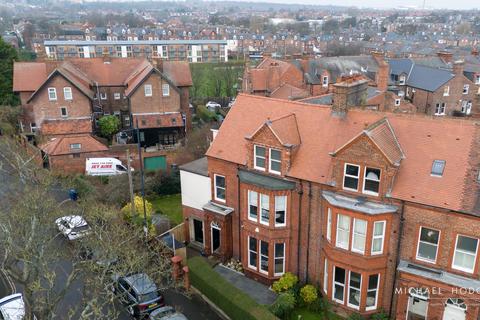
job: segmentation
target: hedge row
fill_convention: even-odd
[[[190,271],[190,277],[192,285],[198,289],[229,316],[233,320],[255,320],[259,319],[266,320],[279,320],[263,306],[259,304],[247,295],[231,284],[214,271],[206,261],[201,257],[195,257],[188,260],[188,264]]]

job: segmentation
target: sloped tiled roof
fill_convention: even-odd
[[[400,161],[405,157],[400,145],[387,118],[384,118],[367,128],[366,133],[382,152],[389,160],[393,164],[400,164]]]
[[[272,92],[269,97],[280,99],[296,100],[308,97],[309,96],[309,92],[301,88],[296,87],[286,83],[287,84],[283,84]]]
[[[193,84],[189,65],[187,62],[175,61],[163,61],[163,72],[175,85],[179,87],[192,86]]]
[[[478,168],[470,165],[473,143],[478,133],[475,122],[466,120],[433,118],[423,115],[410,115],[350,109],[344,118],[332,117],[330,107],[241,94],[236,99],[235,107],[227,115],[218,134],[207,152],[207,156],[243,165],[247,164],[247,141],[244,137],[250,135],[269,119],[274,119],[294,113],[301,143],[286,176],[329,185],[333,180],[333,171],[331,153],[347,143],[364,130],[365,126],[376,123],[384,125],[382,119],[387,120],[405,156],[402,160],[390,194],[394,198],[460,211],[471,211],[473,208],[464,208],[464,187],[470,188],[468,176],[473,171],[477,172]],[[393,147],[392,139],[386,127],[376,129],[372,127],[371,131],[374,138],[388,156],[393,159],[398,159],[400,152]],[[433,160],[446,160],[444,175],[440,178],[430,176]],[[471,188],[478,188],[474,180]]]
[[[44,120],[41,125],[41,133],[44,135],[75,134],[74,133],[92,133],[92,122],[90,118],[89,119],[63,120]]]
[[[183,127],[184,125],[182,115],[179,113],[171,113],[169,114],[153,114],[137,115],[133,115],[133,124],[136,128],[137,124],[137,118],[138,120],[138,128],[158,128],[159,126],[164,127]]]
[[[56,137],[51,139],[46,143],[41,145],[40,149],[50,156],[54,156],[70,154],[77,153],[84,153],[105,151],[109,150],[108,147],[103,144],[90,135],[88,134],[80,134],[76,135],[69,135]],[[72,151],[71,144],[79,144],[81,145],[80,149],[73,149]]]
[[[287,145],[296,146],[301,143],[296,119],[295,114],[291,114],[269,121],[267,121],[267,125],[271,128],[272,132],[277,136],[279,140],[283,145]]]
[[[32,92],[37,90],[46,79],[48,75],[46,65],[45,63],[29,62],[14,62],[13,79],[13,91],[16,92],[30,91]]]

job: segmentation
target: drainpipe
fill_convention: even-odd
[[[237,165],[237,206],[238,212],[237,210],[238,220],[238,239],[239,251],[239,255],[238,260],[241,261],[242,257],[242,250],[241,231],[241,227],[240,208],[240,202],[241,204],[240,197],[241,194],[240,189],[240,181],[238,172],[239,170],[239,166]],[[233,252],[233,247],[232,250]]]
[[[395,295],[395,288],[397,284],[397,268],[400,261],[400,251],[402,240],[403,231],[404,225],[404,209],[405,203],[402,199],[401,202],[400,220],[399,233],[399,239],[397,245],[397,253],[395,265],[393,284],[394,283],[393,289],[392,287],[389,315],[389,318],[392,319],[393,307],[393,303]]]
[[[301,217],[302,209],[303,189],[303,185],[301,181],[300,184],[300,190],[296,191],[299,195],[299,199],[298,212],[299,221],[298,226],[299,226],[297,238],[298,253],[297,258],[297,273],[299,276],[301,251],[302,247],[300,243],[301,239],[301,229],[302,221]]]
[[[305,279],[306,283],[308,283],[309,277],[308,273],[309,267],[310,237],[311,221],[311,212],[312,192],[312,185],[310,181],[308,184],[309,188],[308,193],[308,218],[307,225],[308,223],[307,239],[306,262],[306,266],[304,271],[305,275]]]

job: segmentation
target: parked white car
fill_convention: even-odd
[[[0,319],[11,320],[20,320],[24,319],[26,313],[25,310],[25,305],[22,294],[18,293],[4,297],[0,299]]]
[[[211,111],[215,111],[217,107],[218,108],[221,108],[221,105],[219,103],[212,101],[210,101],[206,103],[206,107]]]
[[[83,217],[75,215],[71,215],[69,216],[65,216],[57,219],[55,222],[60,232],[66,237],[70,240],[75,240],[83,237],[89,234],[91,230],[89,225]]]

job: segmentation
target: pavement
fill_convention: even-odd
[[[197,295],[193,295],[188,297],[172,289],[168,289],[164,294],[166,303],[173,306],[186,315],[189,320],[220,320],[221,318]],[[7,164],[3,163],[0,157],[0,203],[3,208],[8,208],[12,201],[18,201],[15,196],[21,189],[21,184],[18,183],[14,173],[9,169]],[[61,314],[66,314],[71,307],[76,305],[82,300],[83,290],[83,281],[80,277],[72,286],[58,306],[59,319],[62,319]],[[13,282],[0,270],[0,298],[16,292],[23,292],[22,286]],[[64,260],[55,266],[55,271],[57,275],[56,280],[58,286],[65,282],[69,269],[71,269],[71,262]],[[68,192],[59,186],[51,190],[56,200],[60,203],[68,199]],[[117,305],[118,310],[122,310],[118,320],[131,320],[131,317],[122,306]],[[64,248],[69,248],[64,244],[59,243],[59,247]],[[58,239],[58,241],[67,241],[64,239]]]
[[[219,264],[213,269],[233,285],[248,295],[257,302],[262,305],[271,305],[276,299],[277,295],[267,287],[267,286],[248,278],[242,274],[234,271]]]

